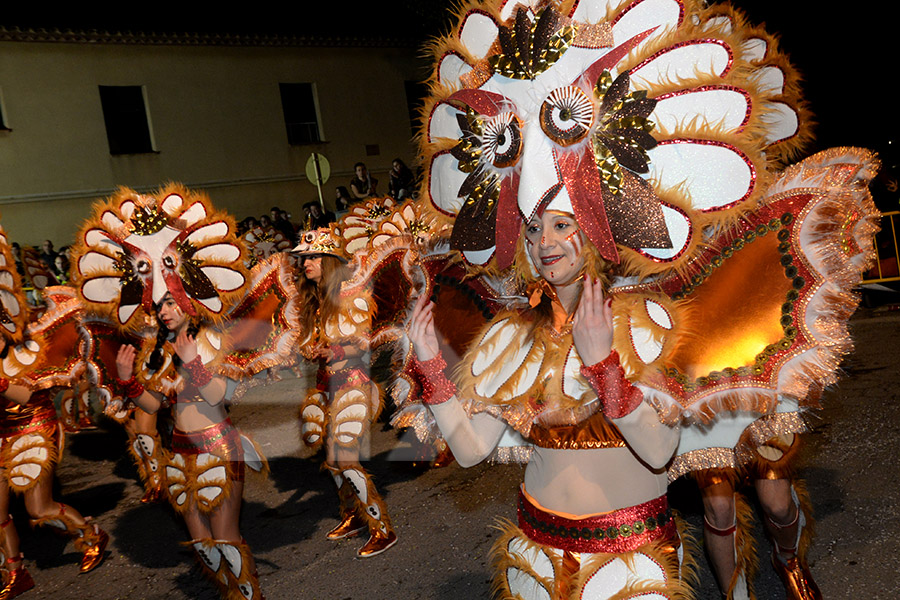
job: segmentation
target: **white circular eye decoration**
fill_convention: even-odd
[[[137,272],[143,275],[148,275],[151,271],[151,266],[149,261],[145,259],[139,259],[136,263],[135,268]]]
[[[569,146],[582,140],[588,133],[592,125],[594,117],[594,109],[592,101],[584,91],[574,85],[554,90],[545,100],[540,110],[540,121],[543,131],[556,143],[563,146]]]
[[[304,237],[304,241],[309,244],[313,243],[315,239],[315,233],[313,232],[307,232]]]
[[[484,158],[496,167],[501,168],[513,166],[518,160],[522,146],[521,123],[517,116],[510,112],[504,112],[486,121],[483,127],[482,148]]]
[[[165,255],[162,260],[164,266],[169,269],[174,269],[176,265],[176,259],[170,255]]]

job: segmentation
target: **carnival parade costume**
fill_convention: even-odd
[[[77,360],[80,336],[78,324],[79,304],[69,289],[52,287],[43,290],[44,306],[40,314],[33,314],[27,305],[4,230],[0,229],[0,334],[3,346],[0,364],[0,473],[4,507],[8,507],[10,491],[23,496],[33,526],[46,526],[72,539],[77,550],[82,553],[81,573],[91,571],[103,561],[109,537],[90,517],[83,517],[72,507],[52,500],[51,491],[53,474],[62,451],[63,431],[53,399],[62,389],[73,386],[84,372]],[[0,518],[0,598],[11,598],[33,587],[34,583],[24,565],[17,533],[10,514],[6,511]]]
[[[232,425],[221,402],[230,401],[238,383],[286,360],[299,334],[291,270],[283,255],[258,263],[249,273],[244,266],[244,252],[234,233],[233,219],[213,209],[205,195],[172,184],[155,194],[141,195],[123,188],[107,201],[99,202],[94,215],[83,227],[76,250],[76,283],[79,295],[91,317],[86,326],[95,334],[86,358],[96,387],[107,404],[107,413],[122,413],[127,402],[173,408],[176,418],[170,449],[162,450],[158,438],[152,438],[154,452],[146,453],[140,433],[138,453],[151,455],[172,506],[189,524],[218,515],[227,503],[235,521],[234,494],[243,487],[245,467],[264,472],[268,466],[258,447]],[[209,578],[219,587],[223,598],[262,599],[253,556],[244,540],[195,537],[190,543]],[[190,339],[196,344],[197,357],[184,363],[175,351],[174,335],[157,315],[164,299],[175,304],[177,313],[186,315]],[[136,337],[143,338],[137,351],[133,376],[127,382],[118,378],[113,352]],[[225,400],[209,404],[202,392],[215,380],[224,382]],[[186,415],[195,420],[206,424],[198,427],[185,426]]]
[[[364,286],[350,292],[340,292],[337,302],[329,312],[325,299],[320,296],[330,293],[326,282],[308,281],[317,287],[316,298],[307,301],[315,305],[314,325],[307,324],[298,348],[302,356],[317,363],[316,386],[308,391],[300,409],[302,443],[311,451],[326,448],[326,458],[323,468],[333,476],[340,501],[341,522],[326,535],[333,540],[354,536],[367,530],[370,535],[368,542],[357,552],[360,557],[374,556],[393,546],[397,540],[385,503],[377,491],[371,477],[360,464],[361,445],[368,440],[369,430],[382,409],[381,390],[370,378],[368,361],[375,307],[371,295],[371,290]],[[346,240],[339,231],[328,228],[304,232],[300,244],[292,251],[302,259],[327,256],[345,265],[352,259],[346,250]],[[321,350],[327,351],[329,357],[322,356]]]
[[[549,438],[579,448],[616,439],[590,426],[607,389],[592,394],[588,374],[596,365],[582,365],[569,337],[529,328],[528,306],[541,302],[541,282],[522,276],[528,260],[519,241],[522,225],[546,210],[571,215],[601,258],[612,265],[613,346],[626,378],[613,388],[627,395],[631,383],[641,392],[641,407],[654,407],[661,423],[682,430],[669,478],[705,469],[742,467],[767,445],[806,429],[801,413],[814,405],[850,346],[845,323],[857,303],[852,291],[871,256],[878,215],[867,190],[878,161],[865,149],[831,149],[786,167],[810,139],[809,120],[794,70],[771,35],[725,3],[708,8],[691,0],[595,0],[514,2],[498,0],[465,4],[453,33],[433,44],[436,60],[421,138],[426,177],[420,194],[438,223],[452,228],[449,244],[464,257],[472,273],[502,278],[511,263],[527,285],[516,290],[523,297],[474,339],[460,371],[459,405],[471,420],[485,412],[510,427],[493,455],[523,460],[547,446],[535,429],[565,426],[580,430],[572,443],[566,435]],[[630,598],[642,591],[640,561],[623,561],[618,580],[603,577],[591,558],[579,568],[571,560],[603,538],[602,515],[589,516],[584,523],[536,506],[524,488],[519,509],[519,530],[501,539],[495,582],[502,598]],[[434,418],[452,392],[439,367],[419,365],[408,374],[395,424],[415,427],[422,436],[435,435]],[[612,523],[613,540],[631,539],[635,528]],[[672,597],[684,588],[658,586],[647,597]],[[434,405],[428,412],[415,400],[417,384]],[[649,524],[644,516],[634,522],[645,534]],[[643,511],[625,506],[630,518]],[[438,306],[433,322],[442,330]],[[585,542],[574,547],[568,534]]]

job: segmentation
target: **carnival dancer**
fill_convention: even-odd
[[[3,360],[0,369],[0,578],[0,599],[12,598],[32,588],[34,583],[24,564],[16,529],[9,511],[11,492],[22,495],[33,526],[46,526],[72,539],[82,555],[80,570],[85,573],[95,569],[104,559],[109,537],[90,517],[84,517],[75,508],[52,499],[53,471],[61,455],[63,433],[53,401],[63,382],[69,377],[71,364],[54,360],[59,355],[73,356],[77,354],[72,344],[77,301],[67,302],[53,294],[54,288],[48,288],[46,312],[36,321],[27,324],[25,299],[4,232],[0,227],[0,321],[0,356]],[[68,345],[62,349],[62,340],[68,340]],[[57,339],[53,333],[63,331]]]
[[[171,406],[175,428],[162,470],[166,492],[174,509],[183,517],[192,539],[190,543],[208,577],[218,586],[223,598],[262,599],[254,558],[239,530],[239,517],[246,466],[260,472],[267,466],[258,448],[232,425],[225,408],[238,380],[280,363],[278,352],[264,355],[272,344],[287,354],[298,332],[286,336],[272,328],[284,322],[281,310],[289,300],[291,283],[285,260],[273,260],[248,274],[242,264],[245,257],[231,217],[214,210],[205,196],[172,183],[157,194],[141,195],[124,188],[107,201],[98,203],[96,217],[85,224],[76,253],[78,293],[88,310],[104,315],[124,332],[141,332],[144,341],[140,349],[127,342],[117,348],[112,374],[101,356],[89,356],[101,391],[110,397],[125,397],[150,415]],[[259,318],[241,319],[239,308],[267,304],[274,311]]]
[[[369,540],[356,552],[360,558],[374,557],[396,544],[397,536],[390,522],[386,505],[376,489],[371,477],[361,465],[361,445],[367,442],[370,428],[381,410],[380,388],[368,377],[369,340],[374,309],[371,298],[364,288],[352,295],[341,294],[341,285],[350,278],[349,259],[339,232],[326,228],[305,232],[294,253],[300,257],[301,278],[298,283],[304,336],[300,344],[300,352],[306,359],[317,363],[316,386],[308,391],[300,411],[303,444],[313,451],[325,448],[324,468],[333,476],[340,501],[341,522],[327,534],[328,539],[338,540],[369,531]]]
[[[642,490],[674,437],[679,445],[669,478],[717,465],[726,452],[703,436],[679,442],[674,429],[722,423],[738,439],[745,431],[754,448],[777,436],[803,431],[801,411],[814,405],[818,382],[832,379],[845,345],[846,319],[854,307],[850,292],[869,256],[877,214],[865,187],[878,165],[869,152],[850,148],[831,149],[785,168],[810,138],[810,124],[796,73],[773,36],[725,3],[709,6],[689,0],[578,0],[563,2],[486,0],[461,6],[459,25],[435,44],[435,70],[423,111],[422,160],[427,169],[420,196],[440,222],[453,226],[449,241],[475,273],[503,274],[514,263],[521,299],[494,320],[462,363],[458,394],[435,365],[412,362],[430,408],[424,416],[414,400],[403,400],[397,415],[424,427],[435,421],[464,465],[488,456],[529,462],[518,522],[529,540],[571,550],[572,538],[611,543],[601,528],[575,527],[551,510],[579,513],[584,498],[616,502],[607,508],[620,509]],[[512,534],[498,548],[497,586],[503,597],[622,598],[636,596],[636,568],[624,568],[620,582],[603,584],[591,561],[561,593],[550,582],[564,570],[564,553],[510,541]],[[554,429],[547,438],[583,448],[597,443],[612,445],[596,452],[615,454],[609,434],[593,431],[571,443],[554,426],[581,427],[601,411],[617,426],[624,445],[654,458],[634,467],[635,481],[626,470],[544,491],[553,464],[563,482],[571,475],[568,446],[551,453],[540,429]],[[614,326],[584,327],[611,339],[624,375],[618,372],[607,342],[581,342],[578,324],[569,339],[562,327],[567,317],[594,320],[609,296]],[[425,298],[416,307],[409,332],[420,361],[437,352]],[[659,417],[647,436],[636,436],[628,424],[632,415],[649,416],[651,406]],[[584,254],[586,279],[582,295],[560,290],[554,278],[566,272],[565,286],[580,286],[581,270],[567,271]],[[615,549],[634,542],[633,527],[613,529]],[[617,384],[590,389],[595,367]],[[558,303],[559,327],[538,316]],[[673,580],[656,585],[657,598],[685,592],[666,588]],[[611,398],[626,398],[625,408],[597,409]],[[735,410],[754,414],[748,422],[731,418]],[[595,279],[608,277],[609,287],[594,291]],[[772,422],[756,429],[749,426],[763,415]],[[730,438],[726,451],[733,457],[739,440]],[[502,421],[521,436],[504,435]],[[626,498],[608,496],[607,486]],[[558,225],[566,236],[551,236]]]

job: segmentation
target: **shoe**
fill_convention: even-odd
[[[337,526],[327,533],[326,537],[330,540],[337,540],[355,536],[368,529],[367,521],[362,517],[358,515],[355,511],[349,511],[343,517],[341,521]]]
[[[84,540],[91,545],[84,551],[81,563],[80,572],[86,573],[98,567],[103,561],[105,557],[105,550],[109,541],[109,537],[107,533],[98,527],[94,526],[97,536],[93,539]]]
[[[812,577],[807,565],[796,555],[785,562],[773,550],[772,557],[773,567],[781,578],[786,590],[788,600],[822,600],[822,596],[820,591]]]
[[[141,497],[141,502],[146,504],[159,503],[166,501],[166,496],[164,491],[161,486],[156,486],[146,491],[142,498]]]
[[[380,554],[397,543],[397,536],[392,530],[385,534],[377,531],[372,534],[367,542],[357,553],[358,557],[363,558],[371,557]]]
[[[30,574],[23,565],[9,572],[9,578],[5,585],[0,591],[0,600],[6,600],[17,596],[29,590],[34,587],[34,582]]]

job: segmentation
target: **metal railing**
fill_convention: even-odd
[[[883,212],[881,230],[875,237],[876,264],[863,275],[863,283],[878,283],[896,281],[900,281],[900,248],[898,244],[897,230],[900,225],[900,211]]]

